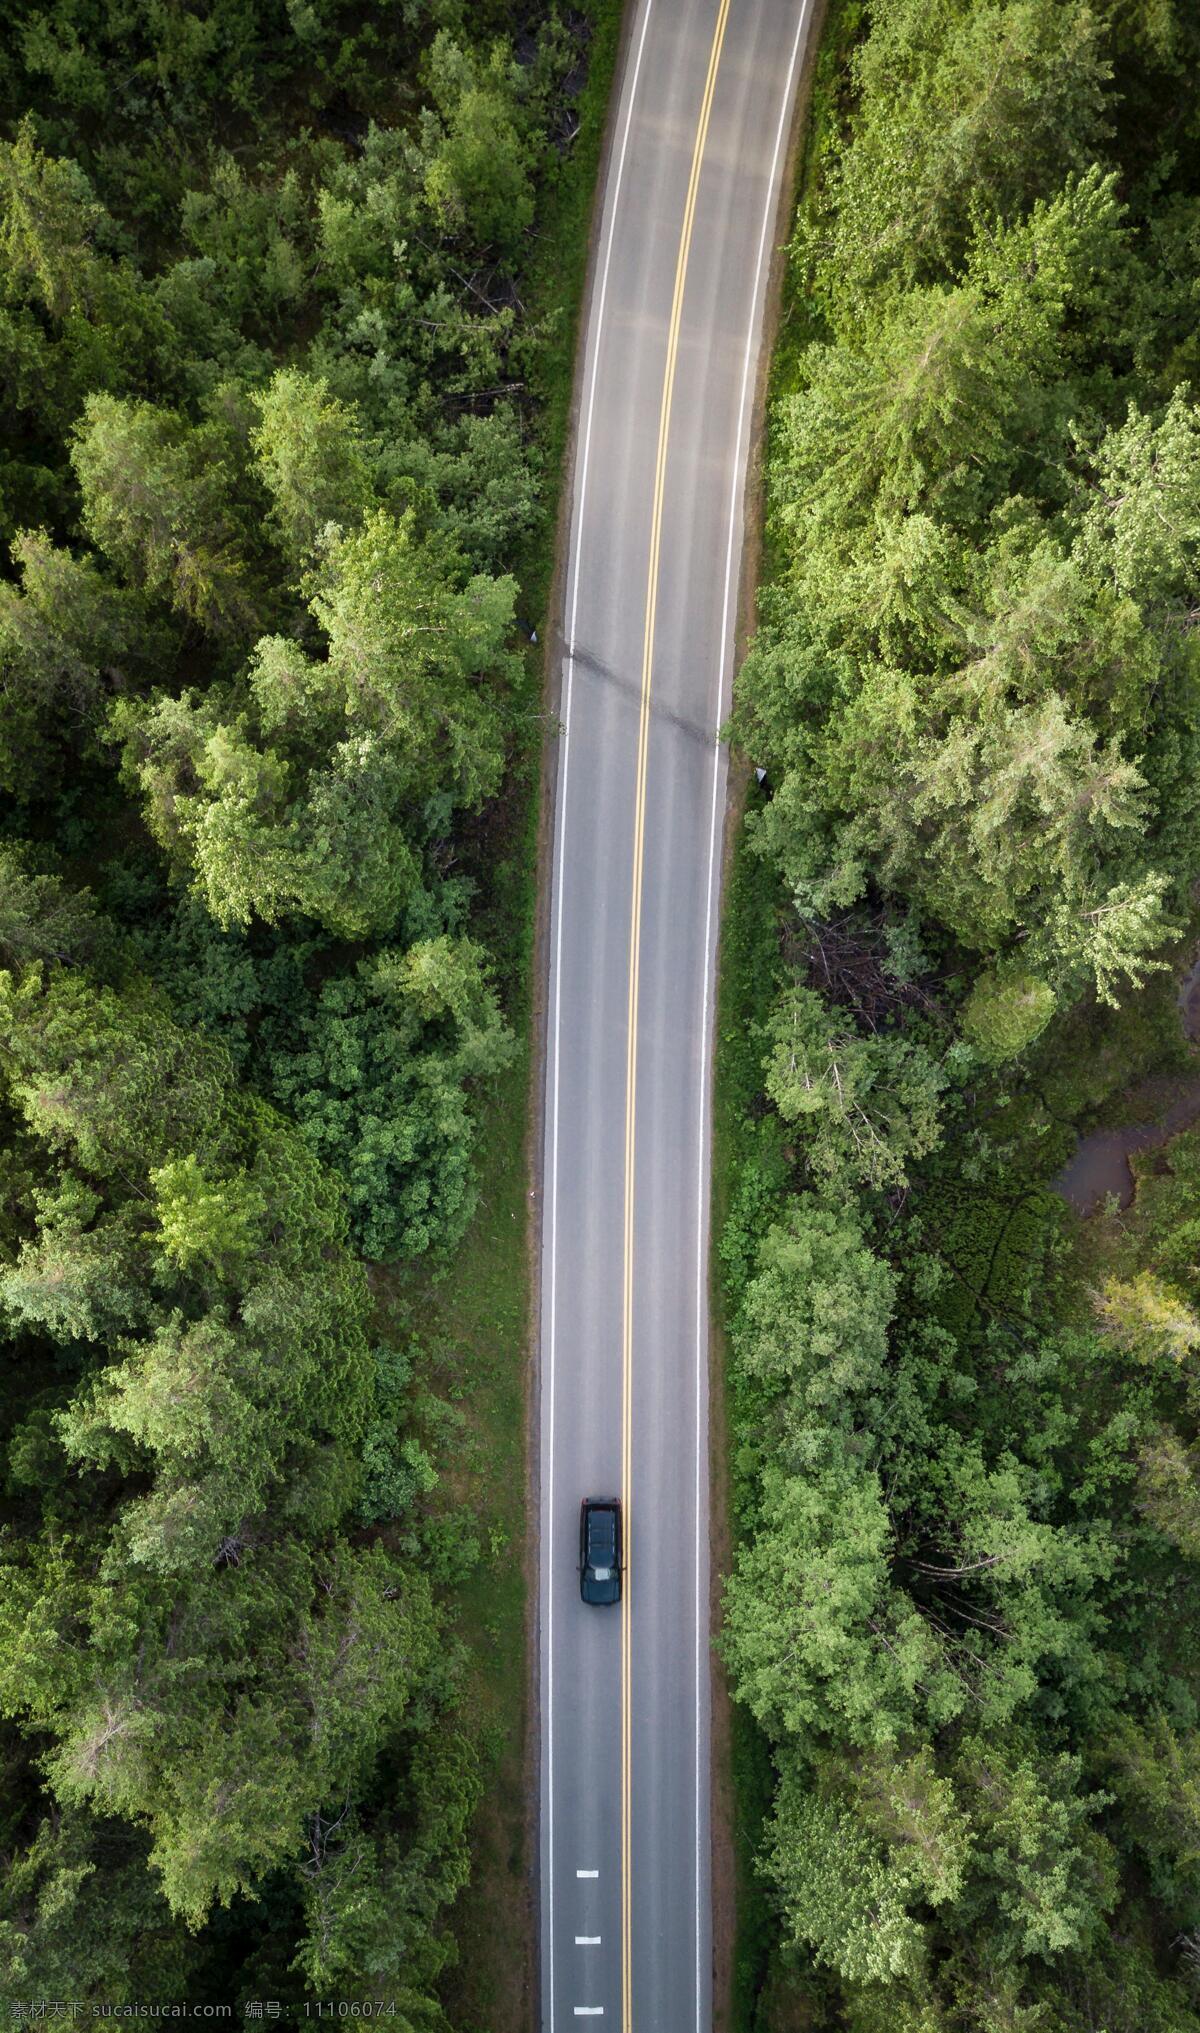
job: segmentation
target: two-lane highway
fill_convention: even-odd
[[[728,706],[749,430],[782,164],[812,0],[636,0],[619,91],[585,339],[566,584],[561,723],[554,816],[542,1225],[539,1622],[541,2020],[546,2033],[589,2019],[634,2033],[705,2033],[712,2016],[709,1845],[707,1281],[711,1035],[724,759],[716,734]],[[619,1610],[583,1606],[576,1567],[580,1500],[588,1494],[623,1498],[628,1572]]]

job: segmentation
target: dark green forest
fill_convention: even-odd
[[[430,1498],[440,1470],[430,1433],[455,1434],[420,1374],[421,1347],[381,1308],[378,1264],[445,1274],[476,1207],[480,1101],[517,1052],[527,948],[529,825],[542,725],[533,625],[545,595],[579,261],[554,244],[569,187],[599,4],[547,9],[468,0],[221,0],[194,11],[153,0],[13,0],[0,51],[0,1302],[6,1359],[0,1401],[0,2001],[394,1999],[391,2025],[436,2033],[439,1979],[453,1952],[444,1912],[468,1873],[467,1825],[480,1790],[479,1745],[459,1713],[464,1657],[452,1607],[466,1542]]]
[[[738,1969],[740,2022],[763,2033],[1192,2033],[1200,2012],[1200,1132],[1188,1128],[1137,1160],[1137,1197],[1082,1221],[1051,1188],[1081,1129],[1126,1119],[1153,1075],[1165,1100],[1200,1092],[1176,997],[1200,929],[1200,18],[1169,0],[834,0],[819,66],[768,419],[766,573],[758,631],[738,682],[732,733],[767,781],[752,797],[728,903],[719,1067],[727,1158],[721,1262],[729,1334],[736,1550],[721,1643],[739,1709],[736,1760],[751,1857]]]

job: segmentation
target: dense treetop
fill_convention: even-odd
[[[455,1723],[461,1660],[445,1586],[462,1568],[429,1436],[455,1419],[422,1379],[422,1350],[380,1319],[362,1260],[447,1266],[473,1212],[479,1097],[511,1057],[522,935],[513,913],[538,722],[527,638],[554,484],[544,406],[570,303],[545,289],[547,219],[569,162],[597,6],[559,10],[416,0],[370,10],[328,0],[226,0],[199,10],[118,0],[24,0],[9,10],[0,62],[0,1320],[7,1356],[0,1400],[0,1742],[6,1774],[0,1853],[0,1998],[214,2001],[342,1995],[397,2002],[396,2027],[443,2027],[437,1980],[452,1950],[441,1913],[464,1880],[480,1753]]]
[[[1078,1233],[1046,1190],[1082,1121],[1146,1069],[1187,1069],[1171,975],[1199,876],[1200,361],[1197,357],[1196,29],[1185,8],[1000,0],[877,0],[835,10],[795,237],[767,471],[770,577],[735,704],[734,734],[769,781],[754,805],[731,906],[736,1010],[724,1033],[725,1081],[739,1109],[724,1241],[736,1414],[739,1547],[722,1643],[736,1690],[769,1747],[769,1805],[759,1850],[777,1933],[757,2025],[837,2026],[858,2033],[1181,2033],[1200,2024],[1200,1569],[1194,1131],[1145,1164],[1132,1213]]]

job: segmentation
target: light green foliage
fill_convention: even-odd
[[[929,903],[965,944],[993,951],[1012,921],[1012,898],[1026,899],[1059,879],[1065,889],[1063,939],[1078,905],[1078,872],[1087,866],[1094,841],[1143,827],[1145,783],[1137,769],[1118,754],[1099,755],[1093,733],[1053,698],[1043,705],[1004,711],[978,725],[960,724],[945,741],[901,760],[897,800],[883,819],[889,835],[884,852],[889,869],[906,885],[917,874],[918,856],[927,853],[932,872]],[[900,801],[905,794],[911,799],[912,833]]]
[[[502,43],[494,46],[485,65],[455,41],[444,29],[434,39],[429,56],[429,80],[436,113],[426,112],[421,137],[425,194],[439,226],[452,234],[468,234],[475,244],[510,249],[532,220],[533,202],[528,153],[516,100],[518,73]]]
[[[1116,746],[1101,748],[1094,730],[1054,693],[1037,704],[1010,706],[990,701],[925,727],[913,684],[897,674],[877,672],[840,721],[834,767],[859,815],[844,827],[831,869],[812,880],[805,860],[789,868],[798,891],[812,896],[819,908],[860,896],[872,855],[889,890],[912,897],[965,945],[987,954],[1004,954],[1014,941],[1033,940],[1033,951],[1069,992],[1091,978],[1108,999],[1123,975],[1137,984],[1155,963],[1151,955],[1175,930],[1165,908],[1166,877],[1149,870],[1136,881],[1104,882],[1104,865],[1121,868],[1127,842],[1145,832],[1149,810],[1146,779]],[[783,805],[763,830],[764,844],[776,845],[790,812]]]
[[[362,1444],[363,1490],[358,1506],[358,1515],[366,1524],[399,1517],[436,1486],[437,1471],[417,1435],[404,1432],[407,1394],[412,1378],[412,1362],[408,1352],[381,1346],[374,1350],[374,1386],[373,1415]]]
[[[237,693],[123,702],[111,713],[112,736],[123,743],[125,776],[142,793],[151,830],[182,868],[191,870],[206,907],[223,926],[304,914],[347,937],[389,931],[420,881],[417,853],[424,814],[441,793],[457,805],[476,806],[497,786],[502,757],[496,680],[511,675],[512,581],[473,577],[460,590],[441,575],[436,555],[417,540],[411,523],[378,510],[353,534],[330,533],[308,586],[311,609],[327,636],[328,654],[317,660],[288,638],[262,638]]]
[[[500,1070],[511,1058],[512,1040],[487,977],[484,954],[472,941],[444,938],[416,942],[405,954],[361,963],[355,975],[326,984],[311,1015],[294,1026],[292,1049],[275,1051],[271,1075],[274,1094],[300,1124],[314,1152],[345,1180],[348,1204],[367,1255],[386,1259],[453,1247],[475,1207],[475,1185],[470,1161],[475,1135],[470,1085]]]
[[[1152,1271],[1141,1271],[1129,1280],[1110,1276],[1095,1297],[1096,1312],[1107,1333],[1139,1362],[1175,1368],[1195,1365],[1195,1352],[1200,1346],[1200,1320],[1179,1293]]]
[[[298,1852],[300,1819],[359,1774],[431,1665],[434,1623],[423,1578],[399,1576],[382,1548],[352,1550],[328,1536],[357,1488],[352,1454],[367,1428],[370,1380],[364,1279],[345,1253],[339,1200],[290,1127],[230,1092],[221,1053],[74,975],[33,973],[6,1001],[5,1060],[31,1130],[80,1164],[34,1200],[37,1235],[5,1277],[5,1306],[56,1336],[109,1342],[53,1423],[74,1472],[131,1480],[110,1518],[98,1576],[66,1535],[56,1556],[10,1547],[1,1702],[8,1715],[29,1715],[53,1739],[47,1774],[61,1800],[146,1823],[169,1907],[192,1922]],[[64,1025],[108,1070],[100,1114],[86,1057],[62,1055]],[[61,1618],[88,1634],[76,1671],[58,1670]]]
[[[479,679],[515,675],[515,663],[506,643],[511,630],[515,582],[476,574],[460,589],[445,581],[434,553],[416,541],[411,525],[380,512],[368,520],[360,532],[336,541],[312,597],[313,612],[329,638],[333,694],[352,723],[358,722],[400,750],[407,781],[449,789],[456,802],[474,806],[495,787],[501,767],[497,707]]]
[[[962,1014],[963,1033],[987,1061],[997,1065],[1018,1057],[1043,1030],[1056,1009],[1056,998],[1049,984],[1022,970],[1011,970],[1006,973],[988,972],[978,975]]]
[[[1196,1191],[1200,1185],[1200,1132],[1189,1130],[1173,1138],[1162,1155],[1156,1154],[1151,1162],[1138,1161],[1137,1211],[1139,1231],[1145,1239],[1143,1249],[1153,1275],[1172,1284],[1191,1305],[1200,1305],[1200,1207]]]
[[[270,329],[300,308],[308,292],[310,259],[308,209],[298,176],[290,170],[275,184],[256,183],[229,152],[222,151],[214,158],[208,187],[184,192],[180,223],[184,241],[207,266],[206,279],[224,305],[240,318],[249,317]]]
[[[252,625],[255,607],[239,531],[228,510],[231,487],[228,441],[218,425],[190,426],[174,413],[150,405],[100,395],[89,397],[71,454],[81,491],[87,532],[113,565],[149,594],[164,597],[180,614],[219,634],[242,634]]]
[[[962,1762],[964,1789],[969,1788],[979,1830],[976,1864],[983,1896],[996,1909],[995,1933],[998,1945],[1013,1958],[1046,1956],[1087,1946],[1100,1934],[1116,1894],[1110,1845],[1089,1826],[1093,1818],[1108,1802],[1108,1796],[1080,1792],[1081,1760],[1063,1754],[1043,1765],[984,1744],[967,1746]]]
[[[164,1161],[176,1148],[200,1143],[223,1094],[228,1072],[220,1051],[167,1025],[157,1012],[70,973],[46,973],[35,967],[20,979],[0,974],[0,1026],[9,1091],[35,1134],[53,1148],[69,1150],[87,1170],[102,1179]]]
[[[949,1781],[937,1775],[928,1752],[909,1757],[885,1751],[865,1754],[846,1767],[827,1757],[813,1770],[791,1765],[785,1768],[770,1829],[769,1865],[782,1890],[787,1932],[850,1982],[873,1983],[920,1978],[926,1955],[926,1932],[910,1909],[915,1905],[940,1906],[960,1895],[971,1858],[972,1834]]]
[[[893,1533],[877,1476],[846,1455],[802,1476],[788,1477],[769,1470],[764,1480],[760,1527],[754,1542],[741,1550],[726,1590],[724,1646],[737,1695],[770,1732],[812,1743],[816,1731],[829,1728],[856,1745],[892,1744],[910,1728],[917,1710],[917,1690],[937,1668],[936,1645],[918,1616],[904,1605],[889,1602],[888,1573]],[[952,1714],[960,1704],[949,1684],[934,1694],[936,1704]]]
[[[260,1186],[245,1172],[208,1177],[194,1153],[158,1168],[150,1174],[163,1250],[181,1269],[195,1271],[205,1268],[228,1278],[244,1275],[248,1260],[264,1246],[267,1199]]]
[[[22,1241],[13,1261],[0,1272],[0,1303],[12,1328],[43,1328],[53,1339],[65,1343],[80,1340],[104,1343],[145,1324],[154,1258],[139,1211],[128,1207],[103,1215],[101,1199],[78,1174],[65,1169],[54,1186],[35,1189],[36,1237]]]
[[[872,289],[884,281],[909,282],[956,264],[975,213],[1012,217],[1074,167],[1086,165],[1105,128],[1104,91],[1110,73],[1098,15],[1086,5],[1037,0],[970,5],[954,0],[923,6],[916,0],[894,0],[872,10],[872,31],[854,59],[860,108],[854,146],[842,155],[829,182],[817,243],[829,277],[838,277],[837,306],[866,307]]]
[[[1083,521],[1080,547],[1085,564],[1154,615],[1161,616],[1182,601],[1193,601],[1200,590],[1200,424],[1189,387],[1176,388],[1160,419],[1145,414],[1131,401],[1127,420],[1107,436],[1098,449],[1093,487]]]
[[[1167,915],[1166,899],[1170,878],[1165,874],[1152,870],[1135,883],[1117,883],[1096,899],[1062,898],[1054,904],[1045,945],[1062,955],[1076,974],[1090,980],[1098,999],[1114,1008],[1120,1006],[1117,991],[1140,990],[1149,974],[1166,971],[1170,963],[1161,957],[1161,947],[1177,938],[1182,927]]]
[[[1009,332],[1001,309],[966,289],[925,292],[903,302],[879,332],[870,353],[830,346],[812,350],[805,393],[790,399],[779,418],[783,469],[781,520],[829,537],[839,523],[860,524],[875,511],[895,515],[923,507],[957,516],[1003,486],[1013,461],[1006,428],[1021,410],[1045,340],[1043,329]]]
[[[436,436],[430,433],[412,438],[381,456],[381,464],[393,474],[398,491],[414,494],[417,501],[436,502],[436,522],[472,565],[488,573],[502,568],[514,545],[526,537],[538,512],[539,488],[519,419],[513,408],[499,403],[488,415],[465,415],[457,425]]]
[[[801,1775],[788,1773],[781,1784],[772,1824],[767,1863],[784,1899],[786,1936],[811,1948],[817,1960],[833,1967],[846,1979],[879,1982],[915,1975],[921,1965],[922,1929],[905,1907],[904,1886],[885,1855],[846,1814],[810,1791]]]
[[[991,1468],[976,1448],[942,1437],[940,1457],[927,1463],[932,1489],[913,1524],[915,1540],[929,1551],[910,1551],[910,1585],[922,1599],[930,1622],[946,1642],[945,1664],[957,1674],[969,1704],[986,1722],[1002,1726],[1037,1699],[1040,1685],[1049,1677],[1086,1704],[1087,1691],[1102,1671],[1103,1620],[1097,1599],[1115,1572],[1119,1556],[1110,1528],[1097,1521],[1078,1528],[1069,1516],[1052,1517],[1036,1468],[1008,1454]]]
[[[1172,1427],[1162,1427],[1146,1440],[1139,1457],[1138,1495],[1140,1507],[1156,1529],[1188,1559],[1200,1562],[1200,1448],[1186,1446]]]
[[[910,1892],[915,1890],[926,1904],[937,1908],[959,1896],[972,1859],[972,1834],[950,1780],[937,1772],[931,1753],[924,1750],[895,1757],[890,1751],[865,1754],[851,1765],[848,1776],[850,1795],[858,1820],[889,1848],[895,1873]]]
[[[906,1162],[931,1150],[939,1134],[939,1096],[946,1083],[939,1065],[919,1046],[902,1037],[863,1037],[831,1017],[815,993],[795,986],[782,995],[772,1013],[770,1028],[773,1050],[765,1066],[765,1088],[784,1120],[799,1125],[809,1138],[808,1160],[816,1174],[834,1185],[853,1183],[880,1186],[904,1183]]]
[[[431,111],[421,127],[422,147],[395,132],[371,127],[359,154],[336,165],[318,193],[316,225],[321,275],[335,295],[309,357],[311,369],[343,400],[352,400],[378,440],[380,473],[403,501],[412,501],[427,521],[445,530],[474,566],[491,570],[511,559],[511,545],[528,527],[537,476],[526,429],[515,424],[516,403],[507,395],[507,352],[525,342],[518,311],[495,273],[496,249],[489,249],[481,268],[459,229],[445,255],[431,259],[430,237],[438,231],[423,184],[425,171],[446,140],[445,122]],[[477,197],[484,214],[491,214],[502,163],[492,159]],[[512,230],[519,208],[497,220],[502,242]],[[452,185],[443,178],[446,200],[453,201]],[[489,390],[482,405],[474,391]]]
[[[280,370],[259,399],[260,420],[251,437],[260,475],[270,494],[285,549],[299,566],[310,563],[319,537],[330,523],[347,530],[360,524],[373,499],[371,463],[352,409],[329,393],[328,385],[293,368]]]
[[[171,1606],[160,1594],[125,1591],[124,1616],[115,1617],[95,1592],[77,1583],[73,1607],[91,1630],[95,1683],[69,1704],[33,1705],[14,1674],[5,1674],[5,1705],[27,1707],[60,1738],[48,1761],[49,1782],[65,1801],[148,1821],[152,1837],[150,1857],[172,1910],[197,1925],[215,1898],[226,1903],[265,1869],[296,1859],[303,1815],[354,1777],[405,1704],[417,1674],[428,1665],[432,1628],[427,1590],[413,1579],[396,1599],[387,1595],[396,1573],[383,1550],[341,1547],[315,1561],[296,1550],[217,1570]],[[27,1624],[10,1614],[3,1619],[17,1663],[39,1643]],[[130,1657],[125,1619],[131,1616],[143,1658]],[[222,1660],[224,1687],[205,1667],[212,1657]]]
[[[110,226],[85,174],[73,160],[52,158],[38,149],[32,121],[24,121],[14,142],[0,143],[0,249],[9,289],[27,291],[54,320],[86,308],[90,281],[96,270],[95,244],[98,234]]]
[[[479,1797],[477,1764],[468,1741],[458,1732],[432,1732],[420,1740],[413,1759],[411,1842],[406,1849],[393,1840],[369,1842],[353,1818],[330,1830],[325,1841],[313,1843],[312,1861],[305,1869],[308,1928],[299,1959],[305,1978],[322,1990],[365,1971],[375,1978],[399,1980],[401,2008],[411,2012],[413,2033],[445,2033],[447,2022],[426,1995],[450,1958],[450,1943],[430,1927],[428,1910],[434,1901],[449,1903],[468,1878],[470,1817]]]
[[[55,737],[73,746],[89,740],[107,688],[132,685],[152,673],[156,658],[166,648],[165,632],[152,624],[140,600],[105,579],[93,562],[52,544],[43,531],[25,531],[13,541],[12,554],[22,585],[0,584],[0,776],[9,793],[26,798],[41,789],[47,771],[57,768]]]
[[[786,1222],[772,1227],[759,1245],[755,1273],[746,1286],[736,1326],[736,1357],[745,1373],[788,1393],[789,1420],[808,1404],[828,1421],[856,1419],[863,1399],[880,1387],[887,1351],[887,1332],[894,1304],[895,1281],[887,1266],[868,1248],[854,1216],[806,1197],[792,1201]]]
[[[45,984],[35,973],[6,1005],[5,1058],[22,1072],[11,1089],[34,1134],[68,1150],[101,1189],[66,1171],[57,1191],[39,1195],[39,1240],[23,1249],[10,1278],[9,1307],[66,1335],[101,1338],[136,1325],[142,1334],[124,1345],[124,1359],[98,1371],[59,1421],[64,1443],[77,1459],[128,1462],[127,1435],[157,1470],[151,1492],[130,1506],[139,1560],[167,1570],[207,1560],[292,1472],[304,1447],[343,1447],[361,1436],[366,1382],[362,1284],[343,1257],[339,1201],[294,1134],[266,1111],[231,1104],[223,1056],[210,1044],[186,1039],[156,1013],[131,1011],[113,994],[61,973]],[[148,1172],[145,1188],[130,1200],[126,1182]],[[70,1047],[86,1038],[90,1061]],[[152,1224],[140,1210],[146,1200],[157,1212]]]
[[[188,695],[114,708],[110,721],[111,734],[124,745],[124,773],[145,800],[147,824],[180,871],[192,873],[198,896],[220,926],[249,925],[256,915],[270,925],[300,913],[347,937],[390,929],[419,880],[418,863],[395,818],[404,776],[398,761],[370,734],[332,742],[325,767],[296,765],[282,749],[259,744],[251,717],[231,704],[226,718],[216,700]],[[273,641],[259,645],[254,671],[274,705],[293,678],[299,700],[306,680],[318,672],[294,645]],[[314,711],[319,724],[323,700]]]
[[[1194,410],[1182,391],[1158,424],[1134,411],[1090,444],[1082,482],[1070,376],[1079,372],[1081,318],[1094,344],[1121,331],[1116,279],[1130,272],[1129,232],[1110,178],[1093,171],[1035,207],[1028,218],[975,236],[954,287],[927,287],[884,302],[866,333],[808,351],[802,388],[782,408],[772,478],[774,513],[790,548],[795,611],[776,608],[742,676],[739,728],[748,746],[779,769],[782,783],[759,823],[762,846],[778,856],[794,890],[824,909],[859,897],[870,869],[891,893],[915,899],[963,945],[1013,966],[1020,941],[1053,991],[1073,996],[1090,983],[1106,1000],[1141,982],[1173,928],[1167,876],[1147,847],[1162,795],[1175,795],[1180,753],[1145,755],[1152,696],[1180,728],[1194,717],[1198,662],[1180,626],[1193,598],[1188,487],[1195,493]],[[830,718],[819,740],[804,725],[813,703]]]

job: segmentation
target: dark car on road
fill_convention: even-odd
[[[621,1597],[622,1555],[621,1501],[615,1497],[591,1497],[583,1499],[580,1522],[580,1585],[583,1602],[595,1605],[617,1604]]]

